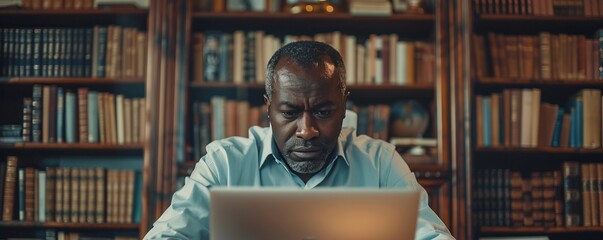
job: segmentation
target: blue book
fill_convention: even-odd
[[[98,29],[97,44],[92,47],[96,48],[97,53],[96,60],[96,71],[93,76],[94,77],[105,77],[106,60],[107,42],[108,35],[107,34],[107,28],[105,27],[98,27]]]
[[[220,77],[220,70],[222,61],[220,51],[220,37],[218,33],[214,33],[208,32],[206,35],[203,52],[203,74],[205,81],[210,82],[217,82]]]
[[[31,53],[33,54],[32,69],[32,76],[37,77],[41,77],[41,47],[42,31],[40,28],[36,28],[33,32],[33,41]]]
[[[31,128],[32,136],[32,142],[41,142],[42,114],[42,86],[37,84],[33,86],[32,97],[32,110],[31,114],[32,122]]]
[[[482,99],[483,124],[483,145],[486,147],[492,146],[492,118],[491,97],[489,96],[483,96]]]
[[[570,132],[569,147],[574,148],[578,147],[577,146],[577,124],[578,120],[577,118],[576,103],[576,99],[574,98],[570,100],[570,105],[569,103],[570,109],[571,122],[570,127]]]
[[[76,105],[76,97],[74,93],[68,90],[65,95],[65,131],[65,137],[67,143],[76,143],[76,115],[77,117],[76,110],[77,112]]]
[[[98,143],[99,141],[99,130],[98,107],[98,95],[96,91],[89,91],[88,94],[88,100],[87,98],[88,106],[88,114],[87,112],[88,118],[88,142],[91,143]]]
[[[134,201],[132,217],[132,222],[135,223],[139,223],[141,222],[142,214],[142,190],[143,186],[142,181],[142,174],[136,170],[135,174],[134,189],[134,197],[133,201]]]
[[[58,143],[60,143],[64,142],[64,91],[62,87],[57,87],[57,101],[56,132],[56,138]]]
[[[230,53],[232,52],[233,36],[232,34],[220,34],[219,53],[220,51],[219,64],[219,82],[233,82],[233,69],[229,69],[229,61],[232,61],[228,58],[232,56]]]
[[[91,75],[92,64],[93,42],[93,29],[89,28],[83,30],[85,35],[83,40],[84,44],[84,57],[83,61],[79,64],[83,64],[83,68],[82,77],[90,77]]]
[[[559,147],[560,145],[560,141],[561,129],[563,122],[563,118],[564,112],[565,112],[563,108],[559,107],[558,110],[558,114],[556,118],[553,131],[553,135],[551,145],[553,147]]]
[[[18,169],[18,203],[19,221],[24,221],[25,215],[25,188],[24,173],[24,169]]]

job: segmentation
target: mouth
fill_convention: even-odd
[[[318,159],[321,155],[322,152],[321,149],[293,149],[290,154],[291,155],[296,159],[300,161],[318,160]]]

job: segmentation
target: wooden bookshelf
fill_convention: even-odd
[[[49,222],[45,223],[37,222],[26,222],[12,221],[8,222],[4,221],[0,221],[0,227],[6,227],[23,229],[24,230],[30,228],[46,228],[63,229],[78,230],[82,229],[91,230],[138,230],[140,224],[130,223],[69,223]]]
[[[595,79],[588,79],[584,80],[580,79],[572,80],[559,80],[551,79],[553,80],[530,79],[518,79],[498,78],[486,77],[484,78],[476,79],[475,83],[480,86],[489,87],[559,87],[561,88],[570,86],[571,87],[596,87],[600,88],[603,87],[603,80]]]
[[[554,227],[550,228],[538,227],[482,227],[480,230],[481,232],[491,234],[544,234],[567,233],[585,233],[589,232],[598,233],[603,233],[603,227]]]
[[[16,9],[0,10],[0,16],[48,16],[63,17],[85,15],[125,15],[136,16],[134,15],[146,16],[148,11],[146,9],[132,8],[121,8],[109,9],[98,8],[94,9],[41,9],[37,10],[31,9]]]
[[[557,32],[561,31],[566,32],[575,32],[594,31],[602,25],[597,24],[603,20],[603,16],[542,16],[520,15],[486,14],[476,15],[475,22],[476,32],[482,32],[496,30],[500,30],[509,32],[534,31],[540,32],[545,31]],[[516,26],[522,26],[519,28]]]
[[[516,154],[529,153],[565,154],[603,154],[603,148],[590,149],[584,148],[566,148],[544,147],[537,147],[533,148],[529,147],[476,147],[474,152],[483,153],[503,153],[507,154],[512,153]]]
[[[144,145],[140,144],[104,144],[86,143],[88,144],[78,143],[71,144],[63,143],[18,143],[13,145],[0,145],[3,148],[26,149],[29,150],[113,150],[117,151],[122,150],[142,150]]]
[[[144,84],[146,79],[140,78],[103,78],[85,77],[79,78],[75,77],[71,78],[56,78],[18,77],[13,78],[3,78],[7,80],[5,81],[0,79],[0,84],[50,84],[73,85],[104,85],[127,84]]]

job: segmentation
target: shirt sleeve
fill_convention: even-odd
[[[196,165],[190,176],[185,179],[185,185],[174,194],[170,205],[160,217],[153,225],[152,229],[147,233],[144,239],[198,239],[205,240],[209,239],[209,189],[214,185],[219,185],[219,175],[215,165],[214,159],[218,157],[215,152],[212,154],[210,153],[202,158]]]
[[[421,198],[418,215],[417,227],[415,239],[425,240],[430,239],[444,240],[455,239],[442,221],[437,215],[428,205],[428,195],[424,188],[418,183],[414,174],[410,170],[407,164],[397,152],[393,149],[390,154],[384,154],[384,156],[391,156],[391,157],[380,162],[386,166],[380,166],[383,171],[380,180],[384,188],[397,188],[412,189],[420,191]]]

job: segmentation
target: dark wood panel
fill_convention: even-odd
[[[353,16],[348,13],[316,14],[299,14],[277,13],[272,14],[258,13],[211,13],[199,12],[193,14],[193,31],[211,30],[230,31],[240,29],[266,29],[272,33],[313,33],[324,31],[340,31],[354,33],[404,33],[404,36],[423,37],[428,36],[433,32],[435,16],[432,14],[397,14],[387,17],[371,17]]]
[[[451,223],[450,192],[450,185],[447,180],[441,179],[418,179],[419,182],[427,192],[428,196],[429,205],[448,227]]]
[[[603,26],[603,17],[599,16],[541,16],[511,15],[489,14],[481,14],[476,17],[475,24],[475,31],[481,33],[492,31],[510,33],[533,33],[545,31],[556,33],[566,33],[571,34],[588,32],[594,34],[595,31]]]

